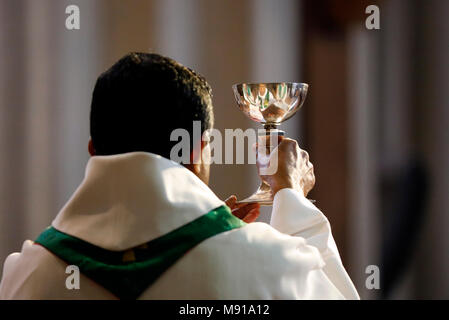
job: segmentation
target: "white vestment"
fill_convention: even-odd
[[[259,222],[251,223],[239,228],[221,233],[205,240],[184,255],[141,294],[139,299],[359,299],[358,294],[343,266],[326,217],[309,201],[301,194],[292,189],[282,189],[275,195],[270,225]],[[200,217],[224,204],[199,178],[182,166],[157,155],[141,152],[135,152],[121,155],[92,157],[88,163],[84,180],[51,224],[55,229],[107,250],[120,251],[135,247],[155,239]],[[66,286],[68,264],[43,247],[28,240],[23,245],[21,252],[9,255],[4,264],[3,275],[0,285],[0,299],[117,299],[113,294],[83,274],[80,275],[80,288],[69,290]]]

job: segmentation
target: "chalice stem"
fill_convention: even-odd
[[[259,175],[261,180],[261,184],[255,193],[249,197],[237,202],[242,203],[258,203],[261,205],[272,205],[273,201],[273,195],[270,187],[263,177],[265,175],[274,174],[277,168],[272,166],[273,162],[270,162],[270,156],[273,150],[278,145],[278,136],[284,136],[284,131],[276,129],[276,126],[268,125],[264,125],[264,129],[259,137],[257,152],[257,160],[259,167]],[[276,163],[277,165],[277,158]]]

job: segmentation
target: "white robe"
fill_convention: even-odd
[[[328,220],[316,207],[301,194],[291,189],[282,189],[275,196],[270,224],[257,222],[219,234],[203,241],[183,256],[142,293],[139,299],[359,299],[358,294],[343,266],[333,238]],[[92,157],[88,162],[85,178],[71,198],[52,222],[52,226],[58,230],[108,250],[120,251],[135,247],[161,236],[195,219],[224,204],[201,180],[184,167],[162,157],[150,153],[137,152],[120,155]],[[9,255],[4,264],[3,276],[0,285],[0,299],[117,299],[110,292],[81,273],[80,280],[80,289],[67,290],[66,283],[66,263],[43,247],[28,240],[23,245],[21,252]]]

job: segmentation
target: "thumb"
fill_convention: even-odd
[[[231,195],[231,196],[227,198],[224,202],[226,203],[226,205],[232,209],[235,206],[237,199],[235,195]]]

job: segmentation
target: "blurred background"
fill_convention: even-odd
[[[24,239],[34,239],[48,225],[82,180],[88,156],[89,112],[92,90],[97,76],[122,56],[131,51],[157,52],[171,57],[203,74],[213,87],[217,129],[258,127],[237,110],[231,87],[236,82],[304,81],[310,85],[309,94],[302,109],[282,126],[288,136],[298,140],[301,147],[308,150],[315,167],[317,184],[310,196],[329,219],[344,263],[363,299],[449,299],[449,293],[449,103],[449,24],[449,0],[386,0],[382,1],[344,0],[252,0],[230,1],[208,0],[126,0],[0,0],[0,265],[10,252],[19,251]],[[255,165],[213,165],[210,187],[222,198],[234,193],[240,198],[248,196],[256,189],[258,183]],[[80,8],[80,30],[67,30],[65,8],[73,3]],[[380,30],[367,30],[365,8],[373,3],[380,8]],[[368,290],[365,285],[369,264],[380,267],[380,289]],[[265,208],[260,220],[269,221],[269,208]]]

